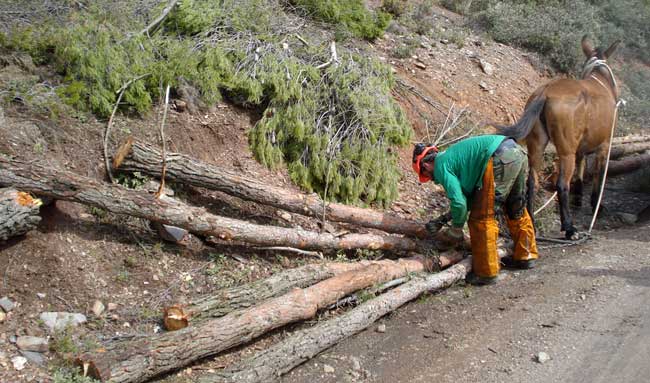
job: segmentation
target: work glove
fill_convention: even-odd
[[[450,211],[446,213],[441,215],[440,216],[429,221],[425,226],[428,232],[431,236],[435,236],[451,219]]]
[[[452,227],[444,228],[434,235],[434,239],[439,245],[444,247],[451,248],[456,247],[463,244],[464,238],[464,234],[462,228]]]

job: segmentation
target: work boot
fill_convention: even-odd
[[[534,268],[536,263],[536,259],[522,260],[515,260],[511,257],[505,257],[501,259],[501,263],[507,268],[525,270]]]
[[[476,286],[482,286],[495,284],[498,280],[498,276],[487,277],[483,276],[478,276],[472,272],[470,272],[466,277],[465,281],[469,284]]]

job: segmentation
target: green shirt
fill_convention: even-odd
[[[463,140],[451,146],[445,151],[438,154],[435,159],[434,164],[433,178],[434,182],[443,186],[449,199],[453,226],[462,227],[467,220],[468,208],[468,201],[476,189],[482,187],[482,178],[489,160],[498,147],[506,137],[499,135],[480,135]]]

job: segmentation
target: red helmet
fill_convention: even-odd
[[[421,173],[421,161],[429,152],[433,151],[436,153],[438,152],[438,148],[435,146],[426,146],[423,144],[417,144],[414,150],[413,161],[412,166],[414,171],[418,174],[420,183],[424,183],[432,180],[430,174],[425,174]]]

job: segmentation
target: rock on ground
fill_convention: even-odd
[[[87,319],[83,314],[76,313],[58,312],[44,312],[40,314],[40,318],[48,328],[52,331],[59,331],[65,329],[69,325],[73,326],[77,326],[78,324],[85,323]]]
[[[43,352],[48,352],[48,343],[47,339],[39,337],[31,336],[21,336],[17,338],[16,344],[19,349],[24,351]]]

